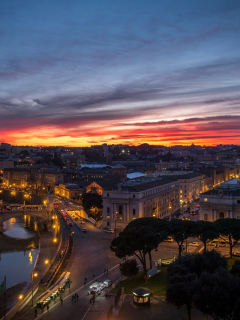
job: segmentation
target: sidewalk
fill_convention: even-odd
[[[165,301],[165,297],[155,296],[151,297],[150,306],[136,306],[133,302],[133,294],[127,294],[124,301],[121,309],[117,318],[117,320],[124,319],[138,320],[140,319],[157,320],[161,319],[168,320],[177,320],[175,319],[187,320],[188,316],[186,308],[177,309],[173,304],[169,304]],[[202,313],[195,309],[192,309],[192,320],[207,320],[207,316],[203,316]]]

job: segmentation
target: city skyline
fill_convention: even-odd
[[[0,134],[2,142],[20,145],[49,146],[53,145],[80,146],[89,146],[93,144],[124,144],[137,145],[142,143],[157,144],[165,146],[199,144],[203,145],[230,144],[240,144],[240,112],[239,94],[240,82],[239,76],[240,62],[239,22],[240,6],[239,2],[223,0],[212,4],[207,1],[143,1],[84,1],[80,2],[52,1],[44,1],[37,3],[11,0],[0,4],[0,32],[1,36],[0,59],[1,66],[0,75]]]

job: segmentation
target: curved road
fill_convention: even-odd
[[[40,314],[37,318],[44,319],[58,320],[65,319],[77,320],[86,319],[91,319],[93,315],[90,311],[90,305],[89,300],[91,296],[88,295],[89,287],[93,280],[93,273],[95,277],[101,280],[110,279],[114,281],[118,279],[120,275],[119,268],[119,263],[121,262],[109,248],[111,241],[115,236],[112,234],[108,234],[89,223],[85,223],[84,225],[80,225],[80,228],[86,227],[88,231],[84,233],[75,225],[71,227],[71,231],[74,231],[73,239],[74,243],[72,256],[69,262],[67,269],[70,273],[70,278],[72,282],[70,288],[66,290],[63,296],[63,304],[61,305],[59,298],[51,302],[49,311],[45,310],[42,314],[39,308]],[[108,298],[98,297],[94,307],[98,309],[99,316],[103,312],[102,307],[107,299]],[[34,309],[33,309],[22,319],[34,319]],[[71,301],[72,295],[77,292],[79,296],[78,301]],[[103,303],[97,306],[97,300],[101,298]],[[84,280],[87,276],[87,284],[84,286]],[[104,269],[109,269],[108,274],[104,273]]]

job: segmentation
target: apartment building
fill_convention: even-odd
[[[177,178],[179,182],[179,199],[185,202],[188,202],[196,199],[199,198],[200,194],[201,193],[207,190],[205,182],[205,174],[196,172],[191,172],[182,176],[178,175]]]
[[[16,186],[19,187],[25,187],[31,184],[30,173],[28,169],[26,168],[9,168],[7,169],[3,169],[3,184],[8,187]]]
[[[70,200],[74,198],[76,198],[82,195],[82,189],[79,188],[77,184],[69,183],[70,184],[65,184],[61,183],[63,184],[59,184],[59,186],[55,186],[54,189],[54,193],[61,196],[62,197],[64,197]]]

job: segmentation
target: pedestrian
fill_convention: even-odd
[[[95,278],[95,274],[93,274],[93,280]]]
[[[79,295],[77,293],[75,294],[77,299],[78,300]]]
[[[104,275],[106,273],[106,269],[104,269]]]
[[[47,305],[47,310],[49,313],[49,305]]]
[[[36,318],[38,313],[36,307],[35,309],[35,316]]]
[[[62,297],[60,297],[61,305],[63,304],[63,300]]]

